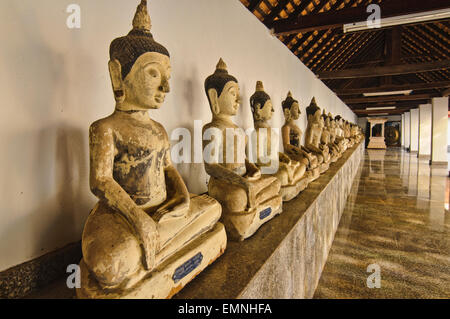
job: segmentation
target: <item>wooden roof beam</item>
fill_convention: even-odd
[[[287,35],[295,33],[302,33],[316,30],[320,30],[336,28],[340,28],[344,25],[350,23],[365,21],[369,15],[366,11],[367,6],[358,6],[344,9],[337,11],[321,13],[279,20],[274,22],[273,25],[275,35]],[[380,3],[381,8],[382,18],[392,17],[435,10],[450,8],[450,3],[439,0],[410,0],[406,1],[388,1]]]
[[[398,85],[394,85],[375,87],[360,88],[337,90],[335,92],[336,94],[341,96],[344,95],[353,95],[367,93],[390,92],[409,90],[422,90],[431,89],[450,88],[450,81],[440,81],[442,82],[420,83],[408,84]]]
[[[343,102],[347,104],[370,103],[388,102],[409,101],[421,100],[430,99],[434,97],[438,97],[438,94],[418,94],[414,95],[392,96],[384,96],[364,98],[355,98],[343,99]]]
[[[394,65],[378,67],[362,68],[358,69],[346,69],[342,70],[330,71],[319,72],[318,76],[321,80],[338,79],[348,79],[355,78],[374,77],[387,76],[400,75],[425,72],[438,71],[442,69],[450,69],[450,60],[443,60],[441,61],[436,61],[423,63],[411,64],[406,64]]]

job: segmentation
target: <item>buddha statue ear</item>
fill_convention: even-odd
[[[253,107],[252,106],[252,111],[254,115],[254,119],[256,120],[260,120],[261,118],[261,104],[259,103],[255,103]]]
[[[291,117],[291,111],[287,108],[285,108],[283,112],[284,112],[285,119],[290,119]]]
[[[219,98],[216,89],[212,88],[211,87],[208,91],[208,95],[211,108],[213,114],[215,115],[219,115],[220,113],[220,109],[218,100]]]
[[[114,94],[116,102],[123,102],[125,99],[125,93],[123,88],[123,84],[121,70],[121,66],[120,62],[116,59],[112,60],[110,60],[108,64],[109,68],[110,76]]]

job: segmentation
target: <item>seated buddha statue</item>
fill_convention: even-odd
[[[352,124],[351,127],[351,135],[354,140],[355,140],[355,144],[360,143],[362,139],[361,140],[361,136],[358,125]]]
[[[212,114],[212,121],[203,127],[204,160],[206,172],[211,176],[208,185],[208,194],[219,201],[222,205],[223,211],[223,222],[230,238],[241,241],[251,236],[265,223],[282,212],[282,198],[279,194],[282,185],[276,177],[262,175],[260,169],[245,156],[245,149],[248,142],[242,129],[234,123],[232,117],[236,115],[240,106],[240,95],[238,82],[236,78],[228,73],[227,66],[221,58],[215,72],[205,80],[205,89]],[[216,144],[209,159],[204,155],[212,142]],[[208,142],[204,136],[214,134],[214,141]],[[245,141],[241,144],[234,142],[239,138]],[[216,149],[222,156],[215,154]]]
[[[354,138],[352,138],[351,129],[351,125],[348,121],[344,121],[344,135],[347,140],[348,145],[348,149],[349,148],[353,147],[355,142]]]
[[[331,159],[331,162],[336,162],[339,157],[339,152],[337,148],[332,140],[332,138],[335,140],[335,129],[332,128],[331,124],[331,120],[329,116],[330,115],[327,115],[325,110],[324,109],[322,117],[322,121],[324,121],[324,126],[322,135],[321,139],[321,143],[327,146],[328,146]],[[333,131],[334,129],[334,137],[332,137],[332,130]]]
[[[336,152],[339,159],[342,156],[343,150],[337,142],[336,140],[338,132],[337,126],[336,122],[331,113],[329,113],[328,116],[328,120],[325,125],[329,125],[330,137],[330,146],[329,144],[330,149],[334,149],[334,152]]]
[[[288,155],[290,159],[303,163],[307,169],[308,182],[310,183],[320,177],[318,161],[317,157],[305,149],[301,144],[302,132],[300,128],[296,125],[295,121],[299,119],[301,113],[299,103],[298,101],[294,99],[291,92],[289,92],[286,98],[282,103],[282,107],[285,119],[285,123],[282,128],[282,136],[284,152]]]
[[[206,195],[199,196],[190,194],[181,177],[171,162],[169,140],[164,127],[149,117],[148,110],[160,108],[170,90],[169,83],[171,70],[169,53],[165,47],[155,41],[150,31],[151,24],[145,0],[138,7],[133,23],[133,29],[127,36],[116,39],[111,43],[110,52],[109,70],[116,103],[115,110],[111,115],[92,124],[89,131],[90,151],[90,188],[99,200],[87,219],[82,236],[81,287],[77,291],[78,298],[170,298],[224,252],[227,242],[224,226],[218,222],[221,216],[221,206],[217,201]]]
[[[336,136],[336,142],[339,146],[341,150],[342,153],[346,151],[348,147],[348,142],[346,138],[345,137],[343,120],[341,116],[339,115],[335,117],[337,135]]]
[[[317,105],[314,97],[309,105],[306,110],[308,118],[308,124],[305,137],[305,148],[317,156],[320,167],[320,172],[321,174],[328,170],[330,161],[331,159],[329,154],[329,150],[328,146],[321,143],[324,124],[320,108]]]
[[[281,189],[280,193],[284,201],[288,201],[294,198],[307,187],[309,176],[305,175],[306,169],[306,164],[293,160],[287,155],[283,153],[272,154],[272,142],[278,143],[279,137],[271,128],[268,122],[272,118],[274,110],[270,96],[264,90],[263,83],[259,80],[256,85],[256,92],[250,97],[250,104],[254,121],[256,140],[255,146],[257,159],[256,165],[261,168],[267,167],[273,160],[267,157],[278,156],[278,170],[273,176],[277,177],[281,184]]]

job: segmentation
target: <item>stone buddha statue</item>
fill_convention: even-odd
[[[355,141],[352,137],[351,130],[351,125],[348,121],[344,121],[344,137],[346,138],[348,146],[348,148],[350,148],[354,146]]]
[[[364,134],[363,136],[361,128],[357,125],[353,125],[352,130],[352,134],[355,138],[357,142],[358,143],[360,143],[364,138]]]
[[[321,140],[322,140],[322,144],[328,146],[331,159],[331,162],[336,162],[340,156],[340,153],[337,146],[334,143],[336,136],[336,131],[335,127],[332,126],[332,119],[331,114],[327,115],[325,109],[323,112],[322,118],[324,122],[324,127]]]
[[[338,142],[337,141],[338,131],[337,124],[331,113],[329,113],[328,116],[329,123],[330,137],[330,148],[333,148],[337,153],[339,158],[341,157],[343,153],[343,149],[340,147]],[[326,125],[328,125],[327,123],[326,121]]]
[[[313,98],[310,105],[308,106],[306,110],[308,118],[308,124],[306,133],[305,138],[305,148],[312,153],[317,156],[320,167],[320,172],[321,174],[328,170],[330,161],[331,159],[329,154],[329,150],[328,146],[322,143],[322,135],[324,126],[324,122],[322,116],[320,108],[317,105],[315,98]]]
[[[341,116],[339,115],[335,117],[336,127],[337,133],[336,138],[336,142],[338,145],[342,153],[346,151],[348,147],[348,143],[346,138],[345,137],[343,120]]]
[[[216,156],[215,151],[208,159],[204,155],[205,168],[210,177],[208,185],[208,194],[222,203],[223,213],[223,220],[229,237],[236,240],[243,240],[253,235],[260,226],[282,212],[282,199],[279,195],[281,184],[276,177],[262,175],[260,169],[245,156],[245,150],[247,142],[247,138],[238,135],[244,135],[243,130],[233,122],[232,117],[237,114],[240,104],[240,95],[238,82],[236,78],[228,73],[226,63],[221,58],[215,72],[205,80],[205,89],[212,114],[212,121],[203,127],[204,145],[204,150],[208,149],[210,143],[214,143],[215,149],[223,156]],[[214,142],[206,142],[205,136],[214,135]],[[244,140],[243,144],[235,143],[239,138]]]
[[[224,226],[218,222],[221,216],[221,206],[217,201],[206,195],[199,196],[190,194],[181,177],[171,162],[168,136],[163,126],[149,117],[148,110],[160,108],[170,90],[169,83],[171,70],[169,53],[165,47],[155,41],[150,31],[151,24],[146,1],[143,0],[137,9],[132,30],[127,36],[116,39],[111,43],[109,69],[116,103],[115,110],[111,115],[92,124],[89,131],[90,147],[90,184],[92,192],[98,197],[99,201],[87,219],[82,237],[81,286],[77,291],[78,298],[170,298],[224,252],[227,243]]]
[[[321,176],[320,175],[317,157],[305,149],[301,144],[302,132],[300,128],[296,125],[295,121],[299,119],[301,113],[299,103],[298,101],[294,99],[291,92],[289,92],[286,99],[282,103],[282,107],[285,119],[285,123],[282,128],[282,136],[284,152],[293,160],[303,163],[307,167],[308,182],[312,182]]]
[[[277,160],[279,164],[277,172],[273,174],[281,183],[281,189],[280,193],[284,201],[288,201],[294,198],[308,186],[308,176],[305,175],[306,169],[306,164],[291,159],[288,155],[280,152],[276,154],[272,154],[272,142],[278,143],[279,136],[273,132],[268,122],[272,117],[274,111],[272,102],[270,96],[264,90],[263,82],[258,81],[256,85],[256,91],[250,99],[250,104],[253,116],[255,129],[256,139],[255,147],[257,155],[257,165],[261,168],[269,165],[271,160],[266,157],[278,156]]]

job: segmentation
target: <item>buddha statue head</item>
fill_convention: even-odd
[[[233,116],[237,114],[240,104],[240,93],[237,79],[228,73],[227,66],[221,57],[217,65],[215,72],[205,80],[205,89],[211,109],[213,117],[228,116]]]
[[[340,128],[341,130],[342,126],[342,117],[339,115],[335,117],[335,121],[337,128]]]
[[[273,105],[270,96],[264,91],[264,87],[262,81],[258,81],[256,85],[256,89],[255,93],[251,96],[250,100],[250,104],[253,116],[255,122],[258,121],[267,121],[271,119],[274,112]]]
[[[314,96],[310,104],[306,109],[308,121],[309,124],[317,124],[322,127],[323,122],[322,121],[322,116],[320,108],[318,107],[316,101]]]
[[[137,9],[133,22],[133,29],[125,36],[113,40],[110,46],[110,53],[109,70],[113,89],[115,97],[117,103],[116,108],[124,111],[140,111],[160,108],[165,99],[166,94],[170,91],[169,82],[171,69],[169,52],[165,47],[155,41],[150,31],[151,27],[151,21],[147,9],[147,0],[142,0]]]
[[[286,98],[282,103],[283,112],[285,117],[286,121],[294,120],[298,120],[300,116],[301,113],[299,103],[298,101],[294,99],[291,92],[288,92],[288,94]]]

